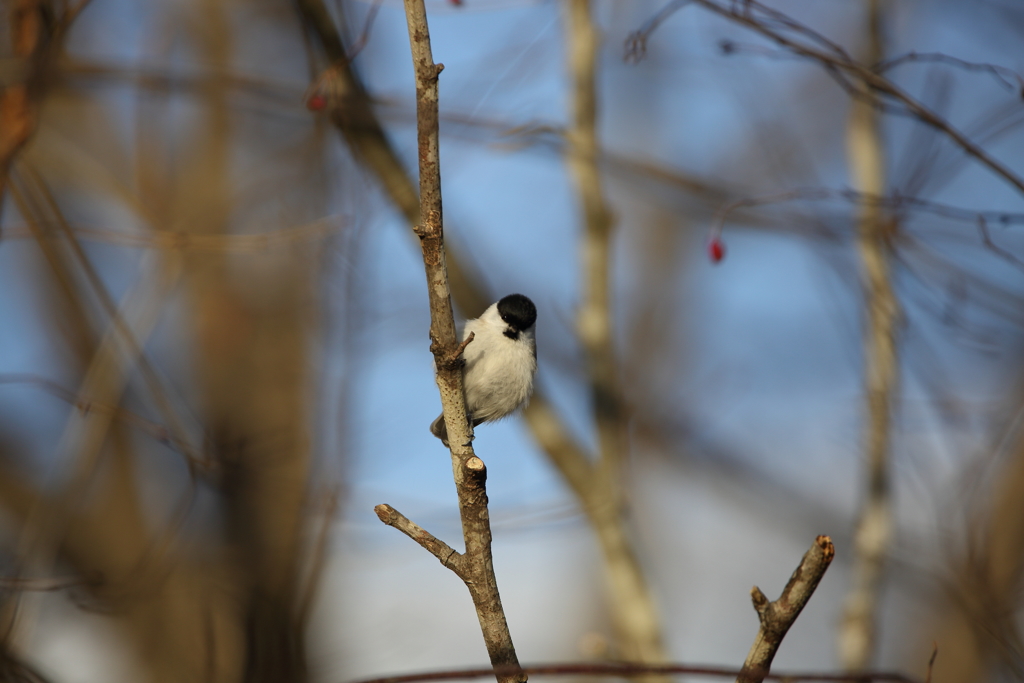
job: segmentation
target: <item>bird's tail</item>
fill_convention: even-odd
[[[431,433],[436,437],[441,440],[445,447],[449,446],[447,435],[447,430],[443,413],[431,423],[430,428]]]

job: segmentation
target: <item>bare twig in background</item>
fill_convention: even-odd
[[[373,110],[372,105],[363,85],[351,68],[345,46],[327,8],[321,0],[295,0],[306,26],[316,35],[329,63],[333,65],[341,98],[338,105],[330,108],[331,120],[340,131],[357,157],[373,170],[389,197],[402,211],[411,226],[419,224],[419,199],[415,188]]]
[[[69,417],[57,449],[63,459],[60,486],[63,505],[57,508],[40,499],[27,517],[17,550],[21,575],[42,573],[56,560],[61,534],[83,503],[89,485],[97,470],[113,417],[110,411],[87,411],[83,408],[76,408]],[[160,303],[177,281],[180,271],[179,264],[167,263],[160,256],[153,267],[143,268],[141,281],[131,291],[116,315],[120,324],[114,322],[102,340],[83,380],[78,395],[103,405],[116,405],[120,402],[131,372],[139,361],[141,346],[127,343],[126,338],[145,340],[159,321]],[[26,610],[22,609],[18,620],[23,623]]]
[[[868,91],[872,92],[871,103],[877,108],[883,108],[888,112],[912,117],[941,132],[970,156],[1015,187],[1019,192],[1024,193],[1024,179],[989,154],[942,117],[871,68],[854,60],[838,45],[781,12],[767,7],[755,0],[744,0],[726,7],[712,0],[689,0],[710,11],[749,28],[773,41],[797,55],[816,61],[853,97],[860,97]],[[650,34],[633,35],[629,40],[638,45],[643,45]],[[849,81],[848,76],[861,83],[863,87],[856,87]],[[677,9],[683,5],[672,0],[671,8]],[[803,37],[803,41],[789,36],[787,32]]]
[[[738,208],[753,207],[793,201],[812,201],[839,200],[862,205],[869,202],[881,209],[885,209],[891,212],[918,211],[967,223],[990,222],[1005,225],[1024,225],[1024,213],[973,210],[905,195],[888,195],[878,196],[850,189],[837,189],[822,187],[808,187],[763,196],[743,198],[722,206],[716,214],[711,229],[722,230],[727,217]],[[891,239],[897,239],[899,235],[891,235]]]
[[[135,358],[144,383],[156,408],[160,412],[173,440],[184,453],[200,453],[201,449],[190,445],[184,424],[184,418],[178,415],[168,386],[160,377],[144,351],[144,340],[137,339],[119,311],[116,303],[70,227],[44,178],[31,164],[23,164],[25,173],[46,205],[64,239],[73,259],[110,322],[111,330],[120,335],[120,342],[129,354]],[[167,255],[146,257],[158,265],[157,272],[179,272],[181,267],[180,255],[173,252]],[[187,462],[190,469],[206,465],[191,458]],[[153,311],[160,309],[154,302],[163,299],[152,299]],[[169,282],[168,288],[173,287],[173,282]]]
[[[936,63],[949,65],[968,71],[975,71],[989,74],[998,82],[1019,95],[1024,93],[1024,79],[1012,69],[994,64],[971,62],[941,53],[919,53],[912,51],[895,57],[883,60],[872,67],[876,71],[881,73],[905,64],[914,63]]]
[[[595,463],[580,460],[578,448],[548,453],[578,494],[601,542],[607,569],[612,616],[623,659],[641,662],[658,662],[666,659],[658,614],[625,529],[622,472],[626,446],[625,423],[613,343],[610,297],[612,218],[604,196],[598,156],[596,70],[598,34],[591,15],[590,0],[568,0],[566,22],[569,69],[572,80],[572,113],[566,135],[567,164],[576,185],[583,218],[581,243],[582,293],[577,329],[586,359],[599,452]],[[571,468],[590,473],[585,477],[567,474],[568,459],[576,461]],[[541,403],[530,424],[536,424],[547,404]]]
[[[338,105],[330,108],[331,121],[340,132],[354,154],[378,180],[388,197],[401,212],[409,226],[415,230],[420,224],[420,203],[416,188],[388,137],[373,108],[370,98],[357,74],[351,67],[342,38],[322,0],[295,0],[304,24],[316,37],[334,71],[342,97]],[[485,297],[479,296],[479,290],[473,283],[471,275],[463,268],[450,243],[445,243],[446,262],[448,278],[452,293],[463,311],[481,312],[492,302]]]
[[[626,41],[624,57],[625,61],[631,63],[639,62],[645,58],[647,46],[647,38],[657,29],[660,24],[691,0],[671,0],[667,4],[637,30],[630,33]]]
[[[934,665],[938,654],[938,647],[936,643],[933,648],[932,654],[928,661],[924,683],[931,683]]]
[[[321,218],[309,223],[253,234],[199,234],[161,230],[156,228],[142,232],[137,232],[81,226],[67,225],[67,229],[77,240],[113,244],[124,246],[177,251],[202,251],[238,253],[257,253],[290,245],[305,240],[321,239],[334,234],[346,226],[343,218],[335,216]],[[31,229],[10,227],[4,230],[3,236],[4,240],[32,238]]]
[[[525,672],[532,675],[557,676],[602,676],[628,678],[648,677],[652,675],[665,676],[673,674],[729,678],[734,678],[743,674],[743,670],[733,667],[692,666],[684,664],[586,663],[560,663],[556,664],[533,665],[524,667]],[[785,681],[822,681],[849,682],[869,680],[897,683],[921,683],[916,679],[899,673],[889,672],[864,672],[855,676],[847,673],[819,672],[766,673],[763,679]],[[414,683],[421,681],[464,680],[484,677],[494,674],[493,669],[461,669],[415,673],[359,680],[352,683]]]
[[[851,178],[855,189],[865,195],[858,218],[858,250],[860,257],[867,323],[864,339],[865,448],[866,489],[856,525],[852,585],[846,600],[838,637],[840,659],[847,670],[860,671],[870,667],[877,639],[878,601],[885,561],[892,535],[892,516],[890,458],[892,411],[899,376],[896,337],[900,311],[891,280],[889,262],[892,222],[874,198],[885,195],[885,152],[881,134],[879,116],[873,101],[877,95],[862,84],[862,97],[853,99],[848,129],[847,146]],[[882,39],[883,0],[867,0],[869,63],[879,63],[885,55]]]
[[[424,221],[414,229],[421,243],[427,280],[431,322],[430,335],[444,417],[449,437],[454,478],[457,489],[466,553],[458,554],[387,505],[379,505],[376,509],[381,520],[403,531],[437,556],[440,551],[448,558],[444,563],[463,580],[471,594],[492,666],[504,672],[495,674],[499,683],[523,683],[527,677],[521,671],[502,606],[493,567],[490,525],[486,491],[486,467],[473,451],[471,427],[467,418],[463,387],[461,350],[465,348],[457,339],[444,253],[439,147],[438,76],[444,66],[433,62],[424,0],[405,0],[405,6],[416,84],[416,102],[420,181],[420,215]]]
[[[187,443],[182,444],[173,439],[170,430],[165,426],[147,419],[136,413],[117,405],[102,403],[80,395],[47,378],[30,374],[8,374],[0,373],[0,384],[27,384],[32,385],[71,404],[74,408],[85,414],[95,411],[103,412],[109,414],[115,419],[135,427],[148,434],[157,441],[179,450],[198,466],[203,460],[200,452],[191,450]]]
[[[34,591],[45,592],[56,591],[88,585],[97,582],[88,578],[76,575],[68,577],[37,578],[23,577],[0,577],[0,589],[14,591]]]
[[[775,655],[785,636],[810,598],[834,558],[835,550],[830,537],[822,535],[817,537],[788,582],[778,600],[770,602],[761,590],[755,585],[751,592],[752,600],[760,621],[760,628],[742,669],[736,679],[737,683],[759,683],[766,678]]]

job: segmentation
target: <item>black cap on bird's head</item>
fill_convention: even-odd
[[[526,330],[533,326],[537,317],[536,307],[529,298],[521,294],[511,294],[501,299],[497,304],[497,311],[502,320],[517,332]]]

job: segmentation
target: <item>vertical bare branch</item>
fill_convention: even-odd
[[[564,466],[572,456],[572,449],[547,450],[582,501],[601,543],[608,573],[613,616],[623,657],[634,661],[653,662],[665,660],[659,618],[624,525],[621,481],[621,464],[625,448],[623,408],[617,383],[610,300],[611,246],[612,226],[611,213],[605,201],[598,159],[597,104],[595,65],[599,39],[591,14],[590,0],[568,0],[567,29],[569,67],[573,85],[573,113],[567,133],[567,162],[576,184],[584,219],[582,246],[583,289],[577,330],[586,355],[599,447],[598,459],[586,483],[586,490],[580,489],[581,478],[570,475]],[[536,411],[530,421],[536,427],[543,415]],[[582,470],[582,463],[576,462],[574,470]]]
[[[610,602],[624,657],[641,661],[663,661],[659,622],[646,583],[624,526],[616,467],[619,449],[611,449],[601,476],[595,474],[597,468],[584,450],[573,443],[559,418],[538,390],[524,413],[537,440],[571,485],[597,534],[608,566]],[[383,188],[419,235],[421,213],[412,184],[373,111],[364,88],[346,60],[342,40],[320,0],[296,0],[302,16],[317,37],[340,80],[345,96],[344,105],[331,111],[332,119],[356,154],[380,182]],[[590,35],[580,55],[589,76],[584,85],[592,105],[581,110],[591,148],[590,161],[584,161],[582,172],[596,179],[596,193],[591,195],[598,203],[588,203],[599,216],[604,235],[598,234],[591,273],[596,275],[598,287],[587,287],[604,298],[597,305],[598,317],[604,314],[604,338],[609,340],[605,376],[613,376],[614,368],[611,355],[606,281],[607,243],[610,220],[603,202],[597,173],[593,66],[596,37],[585,6],[585,29]],[[491,300],[482,294],[447,246],[433,260],[443,258],[451,293],[465,311],[482,311]],[[614,392],[602,391],[602,397],[614,396]],[[603,440],[608,445],[616,437]]]
[[[583,277],[582,299],[578,321],[578,331],[587,359],[600,445],[601,467],[616,470],[622,454],[621,406],[616,384],[609,295],[611,219],[604,197],[600,170],[598,166],[597,105],[595,66],[598,38],[590,13],[589,0],[568,0],[568,36],[569,64],[573,85],[573,120],[567,132],[568,165],[576,184],[584,219],[581,249]]]
[[[861,97],[853,99],[848,131],[848,148],[850,173],[854,189],[863,195],[858,222],[858,243],[864,288],[867,325],[864,342],[866,414],[865,444],[867,475],[866,493],[856,526],[853,584],[846,600],[839,636],[840,657],[847,670],[866,670],[875,650],[878,594],[892,531],[889,461],[892,404],[898,378],[898,363],[895,338],[900,310],[890,280],[888,223],[879,199],[885,194],[885,160],[875,93],[860,84]],[[879,63],[884,56],[882,42],[882,0],[868,0],[869,63]]]
[[[485,465],[473,452],[471,430],[466,414],[462,380],[463,362],[459,353],[444,253],[439,153],[438,76],[444,66],[433,62],[424,0],[406,0],[405,5],[416,83],[416,101],[420,180],[420,216],[423,222],[414,229],[421,242],[427,280],[431,317],[430,334],[437,372],[437,379],[451,450],[453,473],[458,494],[465,546],[459,573],[470,591],[492,665],[503,671],[495,675],[500,683],[523,683],[527,678],[521,671],[502,606],[493,569]]]
[[[751,594],[753,605],[758,614],[760,622],[759,631],[745,661],[741,674],[736,678],[736,683],[760,683],[769,674],[772,661],[786,634],[805,606],[834,558],[835,550],[830,537],[822,535],[817,537],[792,575],[779,598],[771,603],[757,586],[753,587]]]

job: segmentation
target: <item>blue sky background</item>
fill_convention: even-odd
[[[816,533],[834,536],[837,562],[778,654],[778,668],[835,668],[835,626],[849,580],[850,534],[861,488],[861,305],[851,207],[841,202],[802,202],[759,209],[760,223],[726,225],[726,259],[715,267],[704,254],[716,203],[622,164],[607,165],[607,195],[616,216],[614,302],[625,392],[662,438],[636,427],[628,477],[635,539],[663,616],[669,653],[676,660],[727,665],[741,663],[758,625],[748,597],[754,583],[774,598]],[[345,495],[310,639],[314,672],[322,681],[483,663],[486,659],[471,603],[460,581],[405,537],[379,523],[371,508],[385,501],[454,546],[460,536],[449,457],[426,428],[439,411],[427,341],[428,315],[419,247],[371,180],[357,171],[324,117],[306,112],[300,97],[310,78],[298,40],[279,41],[283,10],[269,4],[229,4],[237,75],[265,80],[281,98],[234,100],[244,131],[269,130],[261,146],[238,145],[235,173],[248,193],[273,182],[274,156],[307,144],[313,161],[290,182],[330,188],[308,214],[337,217],[344,235],[323,241],[315,260],[322,269],[316,437],[325,475],[343,478]],[[538,303],[539,381],[583,444],[594,444],[579,350],[572,333],[580,286],[577,199],[560,154],[503,131],[531,125],[564,126],[569,108],[562,5],[550,1],[466,0],[464,7],[428,1],[435,61],[446,64],[440,82],[445,222],[448,236],[496,296],[518,290]],[[916,240],[899,243],[894,280],[904,303],[901,389],[893,448],[898,522],[894,577],[886,589],[880,665],[921,675],[932,644],[925,627],[933,597],[920,577],[939,573],[957,527],[959,484],[973,463],[994,462],[1018,392],[1022,270],[984,247],[974,226],[914,214],[902,228]],[[650,38],[645,62],[624,64],[622,42],[661,6],[645,1],[595,3],[603,37],[599,74],[601,140],[609,153],[756,196],[811,186],[847,187],[844,137],[849,99],[817,66],[780,54],[755,36],[692,5],[674,14]],[[608,635],[599,554],[583,516],[519,418],[478,429],[476,451],[488,464],[497,576],[521,660],[529,662],[585,658],[595,635]],[[888,53],[937,51],[1024,72],[1023,11],[1011,2],[900,1],[892,4]],[[158,61],[172,71],[203,72],[192,52],[190,3],[148,8],[96,0],[76,26],[79,56],[131,66]],[[411,170],[415,159],[412,73],[402,4],[385,0],[356,64],[393,141]],[[32,258],[28,240],[0,241],[0,327],[0,372],[48,372],[59,349],[49,343],[31,291],[19,289]],[[61,681],[133,680],[132,662],[108,650],[103,620],[53,600],[34,649]],[[892,72],[895,79],[964,130],[998,107],[1020,122],[1020,97],[987,75],[913,63]],[[944,184],[924,188],[926,198],[975,210],[1020,211],[1020,194],[970,161]],[[27,444],[46,454],[67,407],[0,387],[0,410]],[[788,1],[771,4],[858,52],[862,3]],[[963,155],[912,121],[888,117],[884,126],[892,184],[906,185],[905,167],[934,143],[951,164]],[[98,245],[91,252],[113,291],[123,291],[138,274],[142,249]],[[170,376],[185,363],[172,332],[184,313],[171,303],[152,345]],[[110,129],[128,125],[145,105],[116,88],[105,93]],[[1023,137],[1018,126],[985,147],[1020,173]],[[278,228],[295,214],[262,209],[237,219],[247,227]],[[1017,254],[1024,247],[1018,229],[993,226],[993,240]],[[352,1],[342,10],[356,33],[371,5]],[[37,144],[60,146],[56,123]],[[723,38],[744,46],[736,55],[721,54]],[[95,222],[125,220],[109,207]],[[647,329],[636,325],[644,313],[658,322]],[[177,115],[196,115],[186,97]],[[936,266],[929,253],[955,264]]]

